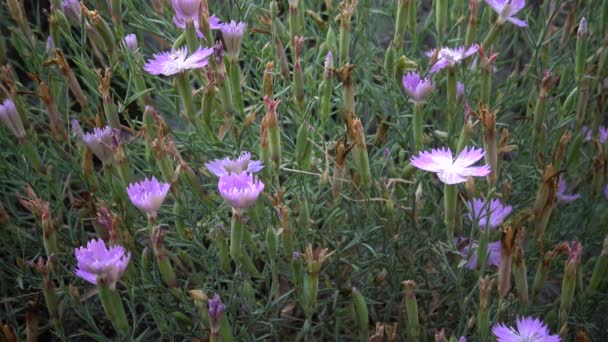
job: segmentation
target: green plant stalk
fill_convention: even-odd
[[[396,19],[396,23],[394,36],[393,41],[396,49],[400,49],[403,45],[405,37],[404,36],[406,31],[409,18],[409,10],[410,8],[408,0],[397,0],[398,4]]]
[[[465,122],[461,131],[457,145],[456,153],[458,154],[459,153],[470,143],[470,139],[473,132],[472,124],[471,124],[470,120]]]
[[[540,93],[535,106],[534,115],[533,128],[533,139],[535,148],[539,147],[540,143],[544,141],[544,134],[543,125],[545,120],[546,110],[546,100],[547,94],[545,90],[541,87]]]
[[[92,20],[92,25],[97,31],[101,37],[104,43],[106,53],[108,58],[111,60],[113,59],[114,51],[115,40],[112,31],[105,20],[101,16],[97,15]]]
[[[212,201],[204,190],[201,184],[193,170],[188,165],[182,165],[180,173],[180,178],[182,183],[181,185],[186,188],[190,189],[198,198],[202,202],[208,205],[212,204]]]
[[[258,271],[249,255],[246,251],[242,251],[241,256],[240,255],[241,260],[240,264],[247,273],[254,277],[260,277],[259,271]]]
[[[491,71],[492,66],[488,64],[487,68],[482,66],[481,70],[480,81],[480,101],[490,107],[491,105],[490,101],[491,95],[492,82]]]
[[[190,54],[194,53],[200,46],[195,26],[194,27],[194,22],[190,20],[187,20],[186,25],[185,35],[186,43],[188,50]]]
[[[202,116],[203,129],[205,133],[210,139],[214,136],[213,131],[213,124],[212,120],[213,108],[216,92],[215,86],[211,86],[206,88],[203,95],[202,104],[202,111],[201,118]]]
[[[174,209],[175,227],[179,237],[182,239],[186,239],[185,226],[184,218],[187,213],[186,209],[183,202],[183,199],[179,196],[175,196],[176,200],[173,209]]]
[[[292,63],[296,63],[295,45],[294,40],[297,34],[298,30],[298,10],[297,6],[293,6],[289,5],[288,13],[289,13],[288,19],[289,23],[289,34],[290,40],[289,44],[292,52]],[[303,0],[298,1],[303,3]]]
[[[586,290],[586,295],[589,296],[593,295],[600,285],[608,269],[608,236],[604,239],[603,248],[600,254],[596,259],[591,279],[588,286]]]
[[[165,182],[172,183],[174,175],[174,171],[173,164],[170,159],[168,154],[166,153],[162,153],[161,155],[157,157],[158,168],[160,169],[162,177]]]
[[[277,172],[281,164],[281,142],[280,129],[277,125],[273,127],[269,127],[268,132],[268,137],[270,157],[272,164]]]
[[[228,320],[225,316],[221,321],[220,326],[220,331],[221,339],[219,339],[219,336],[215,336],[218,338],[216,341],[227,342],[232,342],[234,339],[232,333],[232,329]]]
[[[577,37],[576,47],[575,60],[575,78],[578,84],[581,82],[584,76],[586,60],[587,41],[587,37],[579,34]]]
[[[231,223],[230,246],[230,255],[237,266],[237,267],[242,265],[242,256],[243,252],[242,248],[243,234],[243,219],[242,214],[233,211]]]
[[[477,319],[477,328],[478,340],[481,341],[487,341],[487,338],[489,330],[489,324],[490,324],[488,312],[488,308],[482,308],[481,305],[478,310]]]
[[[456,222],[456,216],[457,202],[458,190],[457,185],[448,184],[444,184],[444,207],[445,213],[444,222],[446,226],[446,230],[448,241],[451,245],[453,243],[453,239],[455,230]]]
[[[303,295],[305,279],[304,278],[304,271],[302,265],[301,259],[294,259],[291,254],[289,257],[291,260],[290,262],[293,276],[293,280],[297,295]]]
[[[108,285],[98,279],[97,286],[99,297],[105,312],[108,318],[112,323],[116,330],[121,334],[127,333],[130,328],[125,311],[118,293],[115,289],[111,289]]]
[[[537,296],[543,289],[548,277],[549,263],[544,259],[539,261],[536,273],[533,281],[532,290],[532,301],[534,301]]]
[[[339,60],[341,67],[349,63],[350,45],[350,38],[351,34],[350,29],[351,27],[350,22],[350,18],[347,20],[342,20],[341,23],[339,33]]]
[[[104,113],[109,124],[113,129],[120,129],[121,127],[120,121],[117,110],[116,106],[112,100],[110,96],[104,96],[103,101],[103,105]]]
[[[198,120],[196,116],[196,112],[193,99],[192,88],[188,76],[188,72],[180,72],[175,79],[176,79],[176,89],[178,93],[182,100],[183,105],[190,122],[197,130],[200,130],[200,126]]]
[[[236,58],[231,61],[229,69],[229,76],[233,98],[233,104],[234,102],[239,113],[244,113],[244,106],[241,85],[241,71],[240,66]]]
[[[525,309],[528,305],[528,290],[527,269],[525,259],[518,263],[515,259],[512,265],[512,271],[515,284],[518,290],[520,302],[520,306]]]
[[[308,270],[304,279],[305,293],[306,313],[307,317],[311,318],[314,313],[316,309],[317,303],[318,287],[319,275],[319,271],[312,271]]]
[[[310,166],[311,161],[307,152],[311,148],[311,144],[308,140],[308,128],[306,122],[300,126],[297,132],[296,144],[295,149],[295,158],[298,165],[302,170],[307,170]]]
[[[574,293],[576,288],[576,265],[571,265],[567,262],[564,275],[563,282],[562,280],[561,297],[559,314],[560,320],[560,328],[567,324],[570,311],[572,306],[572,302],[574,297]]]
[[[590,80],[588,77],[584,77],[580,83],[580,88],[578,100],[576,110],[575,118],[577,130],[580,130],[585,120],[586,113],[589,100],[590,84]]]
[[[405,303],[407,318],[407,329],[408,341],[418,341],[419,339],[420,331],[418,311],[417,300],[413,288],[406,286],[405,293]]]
[[[116,155],[117,155],[115,167],[121,180],[124,187],[127,187],[132,181],[132,174],[130,164],[124,153],[124,149],[125,145],[118,147]]]
[[[49,316],[54,327],[57,332],[61,332],[62,328],[60,320],[60,316],[58,306],[58,300],[56,292],[56,288],[52,280],[49,279],[48,276],[45,276],[43,287],[43,293],[45,298],[45,302],[49,313]]]
[[[218,248],[220,263],[223,271],[230,274],[231,268],[230,257],[228,244],[227,243],[223,232],[219,234],[215,240]]]
[[[465,46],[470,46],[475,42],[477,35],[477,17],[473,16],[469,18],[465,35]]]
[[[414,152],[420,152],[423,148],[423,126],[424,120],[423,115],[422,104],[417,102],[414,106],[413,126],[414,132],[413,130],[414,144]]]
[[[565,116],[569,115],[574,107],[575,100],[577,99],[578,90],[578,86],[572,89],[572,90],[563,102],[560,115],[560,120],[564,120]]]
[[[415,42],[417,39],[416,31],[417,27],[417,0],[410,0],[409,3],[409,7],[408,11],[409,17],[408,19],[409,21],[408,25],[410,30],[410,32]]]
[[[353,300],[355,308],[355,320],[357,323],[359,339],[362,342],[369,342],[369,332],[368,328],[369,324],[369,315],[366,301],[362,294],[357,290],[353,289]]]
[[[331,77],[324,76],[324,78],[321,84],[320,116],[321,126],[321,132],[325,133],[327,122],[330,116],[331,106],[332,81]]]
[[[492,27],[490,31],[489,31],[484,39],[483,44],[482,46],[486,49],[489,49],[494,43],[495,42],[502,27],[502,23],[498,21],[492,26]]]
[[[361,181],[360,186],[361,190],[365,193],[369,193],[370,188],[371,184],[371,173],[369,163],[369,158],[366,146],[364,143],[363,145],[356,143],[353,148],[353,153],[355,157],[356,155],[355,161],[357,165],[357,170],[359,173]]]
[[[169,288],[171,288],[173,294],[175,295],[174,289],[178,289],[178,283],[176,275],[172,265],[164,250],[160,250],[154,249],[157,262],[159,269],[160,274],[163,281]]]
[[[389,46],[386,51],[384,62],[384,68],[386,79],[389,83],[391,79],[395,78],[396,64],[396,53],[395,48],[393,43],[391,42]]]
[[[303,118],[305,114],[305,107],[304,98],[305,100],[304,76],[302,68],[299,62],[297,60],[293,70],[293,90],[296,104],[301,117]]]
[[[447,99],[448,121],[448,145],[452,146],[452,149],[455,149],[453,145],[455,141],[454,138],[456,126],[457,118],[457,86],[456,71],[456,67],[452,65],[448,67],[447,76]]]
[[[114,166],[110,164],[104,164],[104,177],[107,185],[110,189],[114,202],[119,203],[123,203],[123,194],[118,188],[118,182],[114,182]]]
[[[115,26],[118,32],[122,31],[122,0],[111,0],[110,3],[112,19]]]
[[[436,30],[440,39],[442,39],[446,33],[448,17],[448,0],[435,0],[435,13],[436,17],[435,18]]]
[[[45,175],[45,168],[42,164],[42,162],[37,150],[33,145],[31,141],[25,137],[22,139],[20,139],[20,147],[27,160],[29,161],[35,171],[41,175]]]

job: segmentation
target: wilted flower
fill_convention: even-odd
[[[529,317],[517,319],[516,324],[517,329],[505,325],[500,323],[495,325],[492,329],[493,334],[496,336],[497,342],[560,342],[561,338],[557,335],[551,335],[547,325],[537,318]]]
[[[477,269],[478,249],[478,244],[477,240],[467,244],[460,248],[459,249],[461,254],[466,260],[465,267],[472,270]],[[500,264],[501,240],[489,243],[487,251],[488,255],[487,262],[488,265],[498,267]],[[455,238],[455,242],[457,246],[462,244],[467,239],[461,238]],[[469,257],[470,249],[473,249],[473,251]]]
[[[0,119],[5,125],[17,138],[21,138],[25,137],[25,132],[23,124],[21,119],[16,109],[14,102],[10,99],[6,99],[0,106]]]
[[[138,47],[137,36],[134,34],[128,34],[127,36],[126,34],[124,41],[124,45],[131,53],[135,53],[137,51]]]
[[[562,177],[560,177],[558,183],[556,194],[557,198],[560,203],[569,203],[574,201],[582,197],[578,194],[568,194],[566,193],[567,185],[565,181]]]
[[[81,9],[80,4],[78,0],[63,0],[62,4],[63,8],[63,11],[66,16],[74,21],[79,23],[81,19]]]
[[[251,160],[251,153],[247,152],[243,152],[239,158],[233,160],[228,158],[220,159],[216,159],[206,163],[205,164],[208,170],[214,174],[219,177],[223,176],[224,174],[233,173],[239,174],[244,171],[248,172],[253,173],[260,171],[264,166],[262,161],[258,160]]]
[[[199,14],[201,0],[172,0],[172,6],[175,12],[175,15],[173,19],[175,25],[180,28],[185,30],[188,22],[192,22],[196,30],[198,37],[202,39],[203,35],[200,31]],[[215,16],[210,16],[209,19],[210,29],[219,29],[221,24],[220,19]]]
[[[455,65],[459,63],[466,58],[471,56],[479,50],[479,46],[475,44],[468,48],[462,46],[455,49],[444,47],[437,51],[436,49],[426,52],[427,57],[432,58],[436,55],[437,60],[432,66],[429,72],[433,73],[437,72],[446,67],[451,65]]]
[[[253,175],[245,171],[238,173],[226,173],[221,176],[218,183],[218,187],[221,197],[237,212],[241,213],[255,203],[259,195],[264,189],[264,183],[258,180],[254,180]]]
[[[242,41],[246,26],[246,24],[242,22],[238,22],[237,24],[234,20],[228,23],[221,24],[221,29],[225,44],[226,51],[229,57],[231,57],[234,59],[238,58]]]
[[[525,5],[525,0],[486,0],[486,2],[499,16],[499,22],[504,23],[505,21],[509,21],[517,26],[522,27],[527,27],[527,22],[512,17],[519,12]]]
[[[484,177],[490,173],[490,165],[476,166],[471,166],[485,156],[482,149],[478,149],[465,147],[465,148],[454,161],[452,153],[449,148],[444,147],[440,149],[434,149],[430,152],[424,151],[420,152],[418,156],[414,156],[411,160],[412,165],[423,170],[437,173],[438,177],[443,183],[450,184],[458,184],[466,181],[468,176]]]
[[[113,137],[113,132],[112,128],[108,125],[103,128],[94,128],[93,132],[88,133],[84,133],[82,137],[84,142],[95,155],[106,165],[111,165],[114,160],[114,156],[112,148],[114,142]]]
[[[414,104],[418,104],[423,102],[435,89],[435,85],[431,81],[429,78],[423,78],[417,73],[413,72],[409,72],[404,75],[402,81],[404,89],[406,93]]]
[[[490,228],[497,228],[512,211],[512,207],[509,205],[503,205],[499,199],[492,199],[489,203],[483,199],[474,198],[473,201],[468,203],[471,210],[469,211],[468,216],[471,221],[476,220],[479,228],[484,229],[489,225]],[[488,211],[489,209],[490,221],[487,220]]]
[[[51,55],[55,50],[55,43],[53,38],[49,35],[46,43],[45,50],[48,55]]]
[[[121,278],[127,267],[131,256],[123,247],[118,245],[112,246],[108,249],[104,241],[100,239],[93,239],[88,242],[86,247],[82,246],[74,250],[77,261],[77,268],[74,273],[79,277],[93,284],[97,284],[98,280],[106,284],[114,290],[117,281]]]
[[[147,178],[140,182],[131,183],[126,189],[131,201],[136,207],[152,217],[156,216],[158,210],[164,201],[167,194],[170,188],[170,183],[160,183],[154,176],[150,179]]]
[[[197,69],[205,67],[208,63],[208,58],[213,52],[213,48],[200,48],[188,57],[188,49],[185,45],[184,47],[167,51],[157,54],[145,64],[144,69],[149,73],[153,75],[162,75],[169,76],[191,69]]]

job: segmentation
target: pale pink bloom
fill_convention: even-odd
[[[423,170],[437,173],[438,178],[444,183],[449,184],[458,184],[466,181],[468,176],[484,177],[490,173],[490,165],[476,166],[471,166],[483,158],[485,152],[481,149],[470,148],[466,147],[454,160],[451,149],[445,147],[440,149],[433,149],[431,152],[425,151],[420,152],[418,156],[414,156],[411,160],[412,165]]]
[[[499,21],[501,22],[508,21],[519,27],[527,27],[527,22],[513,17],[525,6],[525,0],[486,0],[486,2],[499,16]]]
[[[468,48],[464,46],[459,47],[455,49],[444,47],[438,50],[437,55],[437,60],[432,66],[429,72],[434,73],[439,71],[447,66],[459,64],[462,60],[475,54],[479,50],[479,46],[476,43]],[[426,56],[430,58],[434,56],[437,50],[435,49],[426,52]]]

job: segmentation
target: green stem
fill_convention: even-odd
[[[241,71],[240,66],[237,59],[231,61],[229,69],[229,76],[233,98],[234,98],[234,102],[239,113],[244,113],[244,106],[241,87]]]
[[[109,286],[98,279],[97,287],[100,300],[108,318],[119,333],[124,334],[130,329],[126,314],[119,295],[115,289],[111,289]]]
[[[31,164],[34,169],[41,175],[44,175],[46,171],[42,163],[40,156],[38,152],[29,139],[25,138],[20,140],[20,146],[24,155],[25,155],[27,159]]]
[[[242,250],[243,232],[243,221],[242,214],[233,211],[231,223],[230,249],[230,254],[233,260],[238,267],[241,263]]]
[[[454,232],[455,232],[456,218],[457,198],[458,190],[457,185],[449,184],[444,184],[444,203],[445,215],[444,222],[446,226],[447,230],[448,240],[451,244],[453,242]]]
[[[436,16],[435,21],[437,33],[440,39],[444,36],[447,27],[448,13],[448,0],[435,0],[435,12]]]
[[[457,121],[457,89],[456,70],[456,66],[449,66],[447,74],[447,99],[448,121],[448,144],[454,149],[455,146],[451,146],[455,143],[455,133]]]
[[[502,26],[502,23],[501,23],[497,21],[492,27],[490,31],[487,34],[483,42],[483,45],[484,49],[489,49],[496,39],[497,38]]]
[[[193,99],[192,88],[188,76],[188,72],[180,72],[176,78],[176,83],[177,91],[181,98],[187,115],[189,119],[191,124],[199,131],[199,123],[196,117],[196,111],[194,105]]]
[[[421,151],[423,148],[423,125],[424,121],[422,108],[422,104],[418,103],[414,105],[413,128],[413,132],[415,152]]]

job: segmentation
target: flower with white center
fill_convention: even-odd
[[[239,174],[244,171],[251,173],[255,173],[261,170],[264,166],[261,160],[251,160],[251,154],[246,151],[241,154],[239,158],[233,160],[228,158],[220,159],[216,159],[209,162],[205,163],[205,165],[210,172],[219,177],[229,173],[235,173]]]
[[[144,69],[149,73],[153,75],[160,75],[171,76],[190,69],[197,69],[205,67],[208,63],[208,59],[213,53],[213,48],[199,48],[188,57],[188,50],[185,46],[181,48],[157,54],[145,64]]]
[[[418,156],[414,156],[411,160],[412,165],[423,170],[437,173],[439,179],[446,184],[458,184],[466,181],[468,176],[485,177],[490,173],[490,165],[476,166],[471,166],[484,157],[484,153],[483,149],[465,148],[454,160],[452,152],[449,148],[444,147],[440,149],[433,149],[431,152],[425,151],[420,152]]]
[[[525,0],[486,0],[486,2],[499,16],[499,22],[502,23],[508,21],[519,27],[527,27],[527,22],[513,17],[525,6]]]
[[[246,172],[242,172],[240,173],[227,173],[221,176],[218,183],[218,189],[222,198],[232,207],[234,211],[240,214],[246,209],[252,206],[256,202],[259,195],[264,189],[265,184],[258,180],[254,180],[253,174]]]
[[[507,327],[506,325],[499,323],[492,328],[492,331],[496,338],[497,342],[560,342],[561,338],[557,335],[551,335],[547,325],[537,318],[529,317],[516,319],[516,328],[512,327]]]
[[[170,183],[160,183],[154,176],[150,179],[144,179],[143,181],[129,184],[126,190],[131,201],[136,207],[152,217],[156,217],[158,211],[164,201],[167,194],[170,188]]]
[[[438,50],[436,49],[426,52],[426,57],[432,58],[436,55],[436,62],[434,63],[429,71],[431,73],[435,73],[446,67],[455,65],[460,63],[464,59],[473,55],[479,50],[479,46],[475,44],[468,48],[462,46],[455,49],[444,47]]]
[[[98,280],[106,284],[111,288],[114,289],[117,283],[125,272],[130,260],[131,254],[125,251],[124,247],[117,245],[111,246],[107,248],[105,242],[99,238],[99,240],[93,239],[88,242],[86,247],[84,246],[75,249],[75,254],[77,261],[77,268],[75,271],[75,275],[92,284],[97,284]]]

